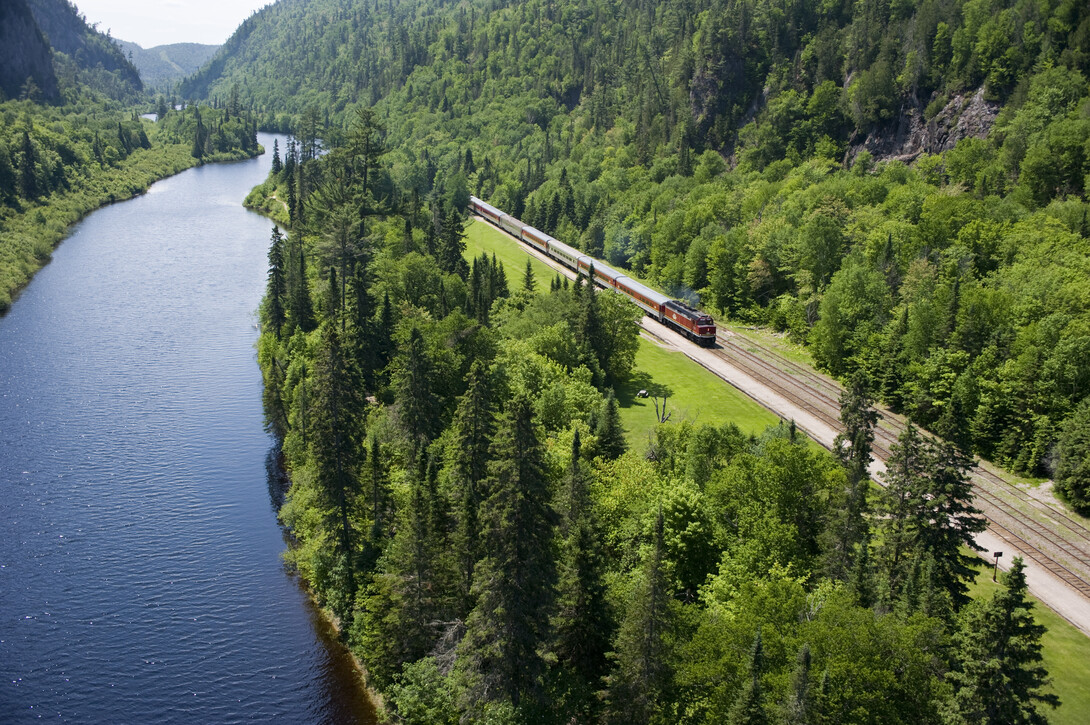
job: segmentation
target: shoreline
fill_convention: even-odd
[[[130,165],[115,168],[104,177],[82,179],[80,184],[60,195],[54,194],[47,198],[46,203],[34,205],[0,222],[0,252],[9,257],[22,273],[0,281],[0,317],[5,316],[25,288],[31,283],[38,272],[51,262],[53,253],[70,235],[74,226],[96,211],[144,195],[152,185],[190,169],[208,164],[250,160],[263,154],[266,150],[259,144],[255,154],[217,154],[208,159],[194,159],[183,143],[158,148],[155,154],[143,153]],[[135,174],[140,177],[136,183],[127,183],[124,177]],[[22,249],[16,248],[15,238],[26,239]],[[146,160],[158,167],[146,168],[140,164]],[[3,250],[5,243],[10,243],[11,250]],[[80,204],[80,200],[88,200],[91,204]]]

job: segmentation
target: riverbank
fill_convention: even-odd
[[[53,251],[68,236],[71,226],[92,212],[113,203],[126,200],[143,193],[154,183],[196,166],[209,163],[240,160],[260,155],[265,152],[259,145],[254,155],[241,150],[214,153],[202,159],[193,158],[189,143],[167,143],[155,145],[155,131],[149,134],[153,141],[153,148],[136,150],[117,166],[107,166],[76,180],[68,190],[51,194],[40,203],[28,204],[19,212],[0,220],[0,315],[5,314],[18,294],[50,259]]]

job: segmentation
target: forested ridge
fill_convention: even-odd
[[[391,173],[405,196],[477,194],[521,218],[730,320],[770,325],[809,345],[818,364],[844,379],[862,370],[875,397],[926,427],[1019,473],[1053,475],[1065,424],[1090,389],[1086,187],[1090,118],[1087,68],[1090,16],[1081,3],[970,2],[814,3],[409,3],[281,2],[254,15],[185,89],[223,99],[234,87],[271,128],[296,129],[301,119],[329,126],[331,143],[357,105],[372,106],[387,128]],[[1058,488],[1082,507],[1081,483]]]

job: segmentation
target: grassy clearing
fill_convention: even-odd
[[[1033,612],[1038,622],[1046,627],[1047,631],[1043,638],[1043,655],[1046,666],[1053,680],[1053,689],[1059,696],[1062,702],[1059,708],[1054,711],[1046,707],[1044,711],[1050,722],[1056,725],[1081,725],[1086,722],[1090,711],[1090,639],[1076,628],[1050,609],[1031,597],[1034,604]],[[990,596],[1001,586],[991,580],[992,568],[982,561],[980,571],[975,582],[970,584],[970,593],[973,597]]]
[[[639,450],[646,445],[648,432],[656,426],[655,404],[651,399],[635,397],[642,388],[661,399],[665,394],[671,422],[687,421],[698,424],[719,424],[733,422],[746,433],[760,433],[766,426],[778,423],[778,418],[760,405],[678,351],[669,350],[641,337],[633,378],[617,390],[622,419],[630,445]]]

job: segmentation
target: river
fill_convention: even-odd
[[[255,160],[194,168],[153,185],[145,195],[97,211],[78,224],[0,323],[0,722],[21,722],[41,718],[84,723],[375,722],[351,660],[280,559],[286,541],[276,519],[277,482],[270,437],[263,430],[260,373],[255,361],[256,312],[265,282],[271,222],[241,207],[241,200],[269,171],[272,151]],[[270,150],[275,136],[261,133],[259,141]]]

